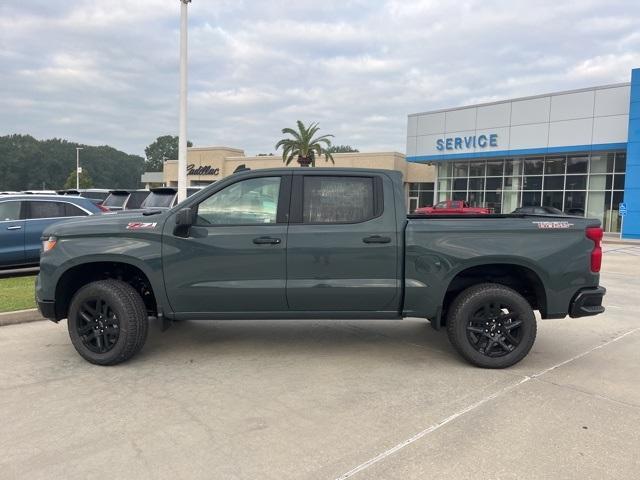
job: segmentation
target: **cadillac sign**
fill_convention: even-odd
[[[220,169],[205,165],[202,165],[196,168],[194,163],[187,165],[187,175],[209,175],[216,176],[220,174]]]

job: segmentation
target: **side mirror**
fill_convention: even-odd
[[[190,232],[191,227],[194,221],[194,211],[190,208],[182,208],[177,212],[175,220],[176,224],[175,223],[174,234],[175,235],[183,237],[188,237]]]

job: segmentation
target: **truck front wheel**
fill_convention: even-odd
[[[526,299],[513,289],[499,284],[485,283],[468,288],[457,296],[450,307],[447,319],[447,331],[450,342],[465,359],[474,365],[485,368],[505,368],[515,364],[524,358],[530,350],[535,340],[537,328],[533,309]]]
[[[145,343],[148,327],[148,316],[143,300],[135,289],[123,281],[107,279],[90,283],[79,289],[72,299],[68,315],[68,329],[71,340],[78,353],[89,362],[100,365],[113,365],[126,361],[138,352]]]

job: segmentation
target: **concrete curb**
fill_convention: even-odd
[[[0,327],[10,325],[19,324],[37,321],[46,320],[39,312],[37,309],[28,309],[26,310],[21,310],[12,312],[0,313]]]

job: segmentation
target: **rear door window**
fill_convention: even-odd
[[[303,189],[303,223],[360,223],[375,217],[375,196],[374,179],[370,177],[308,176],[304,176]]]
[[[87,216],[89,212],[87,212],[75,205],[69,203],[65,203],[64,206],[65,212],[65,216],[68,217],[83,216]]]
[[[12,221],[20,219],[20,215],[21,201],[6,201],[4,202],[0,202],[0,221]]]
[[[65,204],[61,202],[47,201],[27,201],[28,208],[27,211],[27,219],[57,218],[66,216],[65,211]]]

